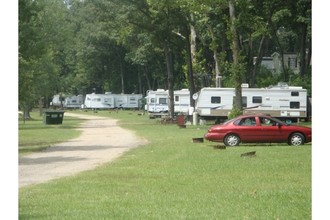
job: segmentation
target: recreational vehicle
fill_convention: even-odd
[[[149,114],[155,115],[160,114],[167,113],[169,110],[169,92],[168,90],[160,89],[155,90],[157,91],[148,90],[147,92],[145,110],[149,112]],[[174,93],[174,112],[177,113],[188,114],[190,106],[190,93],[188,89],[182,89],[180,90],[175,90]]]
[[[50,106],[54,107],[55,108],[59,107],[63,107],[64,101],[65,99],[59,95],[57,94],[58,95],[54,95],[51,104],[50,102]]]
[[[70,96],[66,98],[65,97],[64,103],[64,107],[67,108],[80,108],[81,106],[84,102],[83,96],[82,95],[79,95],[75,96]]]
[[[57,94],[58,95],[54,95],[52,101],[50,105],[55,108],[80,108],[83,103],[84,103],[83,96],[81,95],[77,95],[69,96],[65,98]]]
[[[252,114],[257,113],[268,114],[274,117],[283,118],[307,118],[307,91],[301,87],[292,87],[285,84],[279,84],[279,85],[266,88],[249,88],[242,87],[242,101],[244,114]],[[193,96],[196,101],[195,110],[201,118],[227,118],[233,107],[233,103],[235,95],[235,88],[204,88]]]
[[[139,104],[142,98],[142,94],[115,94],[114,97],[115,101],[114,106],[115,104],[115,108],[132,109],[136,109],[140,107],[140,105]]]
[[[104,94],[97,94],[93,93],[91,94],[87,94],[85,99],[84,108],[93,109],[110,109],[117,108],[130,109],[134,109],[139,108],[139,103],[142,98],[142,94],[112,94],[111,92],[107,92]]]
[[[146,101],[145,110],[149,112],[150,113],[164,113],[168,112],[168,106],[169,102],[168,97],[168,90],[160,89],[155,90],[157,91],[149,90],[147,92],[146,97]]]
[[[179,90],[175,90],[174,93],[174,112],[176,113],[180,113],[188,115],[187,114],[189,113],[190,105],[190,91],[187,89],[183,89]]]
[[[91,109],[110,109],[115,108],[115,95],[108,92],[104,93],[106,94],[94,94],[96,93],[88,94],[86,95],[84,104],[84,108]]]

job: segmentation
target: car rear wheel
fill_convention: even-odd
[[[240,138],[236,135],[234,134],[230,134],[226,136],[224,140],[224,144],[227,146],[238,146],[240,142]]]
[[[304,144],[305,140],[304,136],[300,133],[294,133],[290,136],[289,141],[289,145],[297,146],[302,145]]]

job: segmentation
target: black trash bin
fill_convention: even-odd
[[[64,111],[56,110],[45,110],[44,113],[44,124],[62,124],[63,121]]]

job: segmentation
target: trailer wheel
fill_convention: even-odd
[[[288,143],[289,141],[289,145],[297,146],[302,145],[305,143],[305,139],[303,135],[301,133],[295,132],[297,133],[292,133],[294,134],[290,135],[289,139]]]
[[[227,146],[238,146],[240,143],[240,139],[237,135],[233,134],[230,134],[226,136],[224,140],[224,144]]]

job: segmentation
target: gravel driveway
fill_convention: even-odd
[[[19,158],[19,187],[29,186],[27,185],[42,183],[53,179],[76,174],[82,171],[93,169],[100,165],[111,161],[123,154],[126,151],[130,149],[147,143],[147,141],[138,137],[132,132],[122,128],[117,125],[117,120],[95,116],[89,116],[65,112],[65,116],[69,116],[87,119],[79,128],[82,132],[80,137],[52,146],[41,152],[29,154],[23,157]]]

